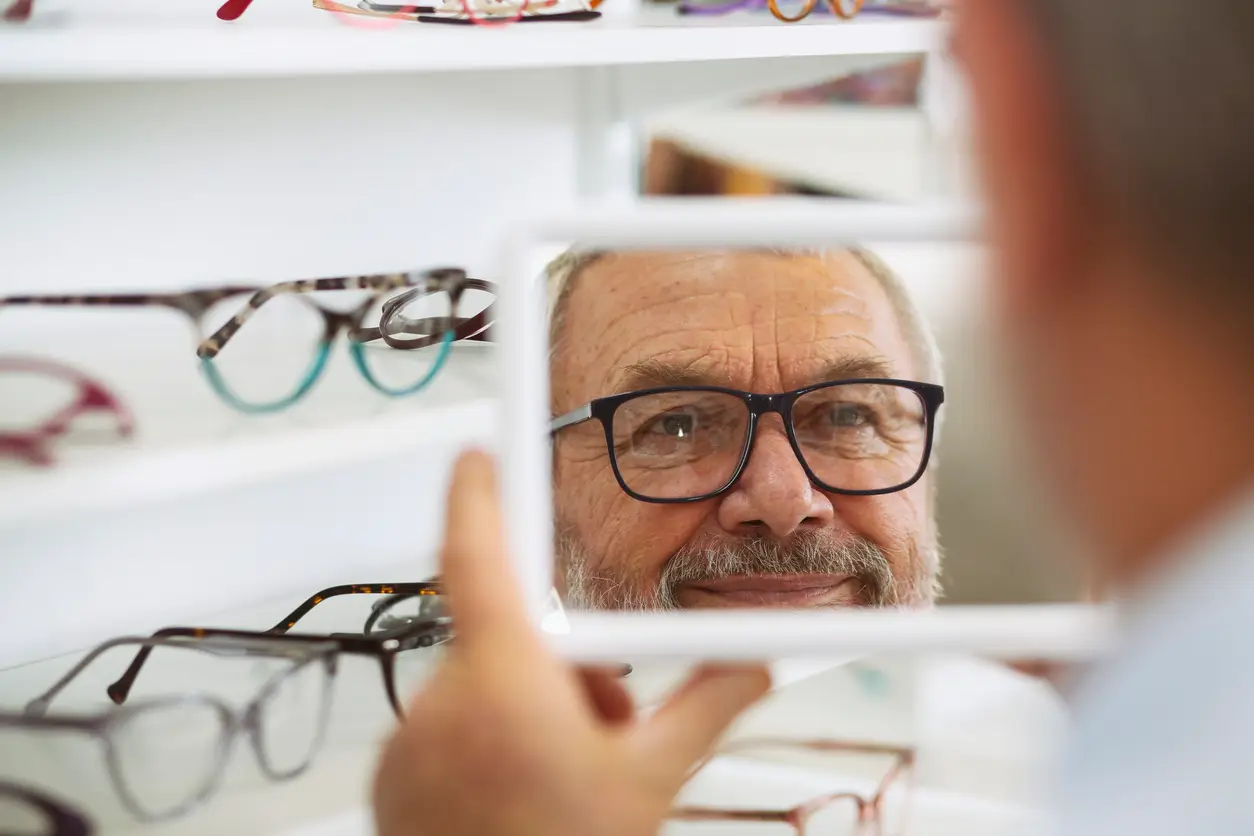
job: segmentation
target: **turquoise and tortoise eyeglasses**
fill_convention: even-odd
[[[251,285],[227,285],[173,293],[132,293],[0,296],[0,311],[28,306],[162,308],[182,314],[191,323],[200,367],[216,395],[229,406],[248,415],[280,412],[301,400],[325,374],[334,343],[341,332],[346,332],[354,365],[372,388],[390,398],[416,393],[428,385],[444,364],[455,341],[489,342],[496,285],[469,277],[461,268],[440,268],[431,270],[293,281],[266,287]],[[334,291],[358,291],[346,307],[336,308]],[[380,331],[386,305],[397,302],[387,309],[394,321]],[[316,300],[312,294],[328,291]]]
[[[496,288],[492,283],[469,277],[463,269],[450,267],[413,272],[289,281],[256,291],[238,310],[204,338],[197,349],[203,373],[220,397],[238,410],[254,414],[283,410],[303,398],[324,374],[336,337],[346,331],[350,355],[358,372],[374,390],[389,397],[402,397],[423,390],[445,364],[454,341],[489,342]],[[346,310],[336,310],[309,298],[312,293],[330,294],[337,291],[369,291],[368,298]],[[383,318],[397,308],[398,301],[404,312],[382,329]]]

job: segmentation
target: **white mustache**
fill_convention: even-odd
[[[677,608],[678,588],[688,583],[745,575],[847,575],[861,581],[863,603],[868,606],[885,606],[897,603],[895,583],[890,562],[882,550],[868,539],[859,537],[836,539],[826,532],[807,532],[783,541],[765,537],[756,537],[706,544],[691,544],[679,549],[663,568],[657,594],[663,609]]]

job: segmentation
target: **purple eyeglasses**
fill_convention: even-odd
[[[844,19],[850,19],[860,14],[878,15],[900,17],[936,17],[943,10],[943,6],[934,0],[897,0],[893,2],[865,4],[863,0],[828,0],[822,4],[815,0],[802,0],[797,13],[789,13],[791,9],[783,9],[776,0],[726,0],[726,2],[709,2],[703,3],[683,2],[677,7],[680,15],[720,15],[738,11],[757,11],[768,10],[778,19],[785,22],[793,22],[803,19],[816,10],[834,14]],[[795,0],[788,5],[796,5]]]

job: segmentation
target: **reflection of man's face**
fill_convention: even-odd
[[[763,415],[746,467],[737,482],[719,497],[686,504],[650,504],[633,499],[619,487],[611,468],[603,427],[594,420],[561,431],[555,449],[555,495],[560,575],[564,575],[568,602],[576,607],[639,608],[762,606],[920,605],[931,601],[937,558],[928,476],[900,492],[873,496],[830,495],[812,484],[791,446],[779,414]],[[855,377],[920,379],[891,301],[878,280],[853,255],[801,256],[747,251],[727,253],[621,253],[602,257],[583,269],[567,297],[559,346],[552,365],[554,415],[603,396],[684,381],[760,393],[785,392],[829,380]]]

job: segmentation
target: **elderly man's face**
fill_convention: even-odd
[[[722,496],[688,504],[649,504],[626,495],[614,478],[601,424],[593,421],[563,429],[556,447],[555,494],[560,575],[566,578],[568,601],[575,606],[618,608],[920,604],[930,601],[937,560],[928,475],[907,490],[876,496],[829,495],[811,483],[790,444],[779,414],[762,418],[748,462],[738,481]],[[780,393],[840,377],[919,377],[892,306],[881,285],[854,256],[800,257],[758,252],[727,253],[624,253],[603,257],[585,269],[568,297],[560,349],[552,367],[555,415],[603,396],[641,388],[640,368],[664,368],[712,384],[758,393]]]

